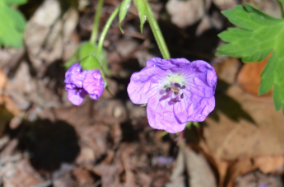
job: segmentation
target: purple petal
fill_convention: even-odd
[[[65,74],[65,81],[63,81],[67,84],[73,84],[75,87],[82,88],[82,83],[84,79],[85,75],[85,74],[80,65],[80,63],[76,63],[74,64],[69,68]]]
[[[132,102],[136,104],[144,104],[148,102],[149,97],[150,97],[154,94],[159,91],[160,87],[158,84],[160,79],[161,80],[166,76],[166,72],[156,67],[151,67],[149,68],[145,68],[143,69],[139,72],[133,73],[130,79],[130,82],[127,89],[128,93],[129,96]]]
[[[86,70],[84,82],[83,80],[83,87],[90,96],[91,98],[96,100],[97,99],[100,97],[103,92],[104,88],[104,81],[101,75],[99,70]]]
[[[181,100],[180,102],[176,102],[174,105],[174,112],[175,116],[178,120],[180,123],[184,123],[188,122],[188,117],[189,115],[187,110],[189,105],[190,106],[191,105],[190,100],[186,97],[182,99]]]
[[[214,95],[217,82],[217,76],[215,71],[213,67],[206,62],[201,60],[199,60],[193,62],[189,64],[188,68],[184,69],[183,74],[185,75],[186,83],[186,90],[191,93],[197,95],[204,97],[210,97]]]
[[[154,96],[152,96],[149,100],[148,104],[147,105],[147,116],[149,124],[152,128],[157,129],[164,130],[170,133],[175,133],[180,132],[185,129],[186,123],[179,123],[176,118],[173,111],[173,105],[168,105],[168,101],[164,100],[161,100],[161,101]]]
[[[207,98],[203,98],[195,95],[195,96],[192,97],[193,105],[189,106],[187,111],[188,113],[188,117],[187,121],[194,121],[199,122],[204,121],[209,114],[211,112],[212,112],[215,107],[215,100],[214,96]]]
[[[71,103],[75,105],[79,105],[83,102],[84,98],[87,94],[87,92],[83,89],[74,89],[72,90],[68,90],[68,99]]]
[[[146,67],[153,67],[155,66],[161,69],[166,70],[172,70],[170,71],[175,72],[182,68],[190,63],[187,59],[184,58],[170,59],[167,60],[159,58],[153,58],[149,60],[148,59]]]

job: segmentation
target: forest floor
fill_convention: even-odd
[[[107,79],[112,97],[106,90],[97,101],[86,98],[81,106],[74,106],[67,100],[67,93],[64,89],[64,75],[66,70],[62,64],[71,58],[80,43],[87,42],[91,34],[94,14],[97,1],[79,0],[32,0],[19,8],[28,20],[24,39],[25,47],[21,49],[0,49],[0,186],[7,187],[131,187],[139,186],[148,187],[234,187],[283,187],[282,176],[284,169],[284,119],[280,111],[275,111],[271,92],[264,96],[256,96],[260,80],[260,74],[268,60],[244,65],[239,59],[226,57],[215,57],[216,48],[222,44],[217,35],[231,25],[219,11],[234,7],[237,4],[250,3],[273,16],[280,17],[280,11],[275,0],[260,1],[256,0],[197,0],[185,1],[171,0],[167,1],[157,0],[150,1],[155,15],[158,19],[172,58],[186,58],[191,61],[201,59],[213,65],[218,75],[218,83],[216,91],[216,108],[204,122],[185,130],[182,135],[168,134],[151,128],[148,124],[145,107],[135,105],[130,101],[126,90],[131,74],[142,69],[147,60],[155,56],[161,56],[147,22],[142,33],[138,32],[140,24],[135,7],[131,6],[123,24],[124,34],[120,32],[117,18],[111,27],[104,43],[111,75]],[[119,0],[107,0],[102,10],[100,32],[115,7],[119,4]]]

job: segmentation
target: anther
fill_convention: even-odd
[[[168,86],[165,90],[167,93],[171,91],[171,88],[169,87]]]
[[[182,88],[180,84],[178,83],[176,83],[173,84],[175,87]]]

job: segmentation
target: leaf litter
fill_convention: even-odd
[[[259,97],[251,94],[239,77],[246,81],[257,79],[258,73],[251,75],[242,72],[240,60],[232,58],[227,59],[213,58],[213,45],[208,51],[198,48],[192,53],[188,53],[187,43],[191,43],[197,40],[203,42],[217,35],[213,31],[211,35],[203,34],[215,30],[221,30],[225,28],[224,20],[218,11],[234,6],[239,1],[209,1],[207,9],[199,14],[191,15],[193,20],[182,23],[175,23],[174,17],[167,22],[170,28],[174,24],[191,29],[191,25],[201,20],[200,27],[189,36],[182,28],[178,31],[183,39],[179,46],[171,40],[178,50],[172,50],[174,56],[185,56],[192,60],[203,57],[208,58],[214,64],[220,80],[216,91],[217,101],[216,110],[199,129],[193,127],[185,132],[183,146],[180,148],[175,135],[161,136],[164,132],[152,130],[148,124],[144,107],[133,105],[127,97],[126,89],[131,73],[139,70],[146,65],[144,61],[157,54],[157,48],[146,23],[142,36],[140,32],[139,19],[135,11],[129,9],[131,14],[127,15],[128,22],[123,22],[124,36],[120,32],[117,21],[107,37],[105,46],[113,78],[109,78],[109,86],[114,99],[106,91],[98,101],[87,100],[79,107],[72,106],[68,101],[63,82],[65,70],[61,63],[70,59],[80,42],[84,42],[89,37],[94,11],[92,4],[84,3],[80,5],[80,10],[75,9],[71,3],[63,13],[59,1],[45,0],[36,10],[28,22],[25,37],[26,49],[0,49],[0,106],[0,185],[12,187],[54,187],[131,186],[193,186],[216,187],[248,186],[251,180],[256,180],[258,185],[281,186],[280,177],[283,173],[283,117],[274,110],[271,96]],[[102,12],[102,24],[104,24],[117,1],[108,1]],[[165,2],[154,1],[158,8],[153,11],[165,23],[164,14]],[[273,6],[257,4],[261,7],[270,7],[273,13]],[[200,6],[195,11],[200,12]],[[215,47],[219,44],[216,39]]]

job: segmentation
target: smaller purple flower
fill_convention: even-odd
[[[152,128],[164,130],[170,133],[174,133],[181,132],[185,127],[187,122],[192,121],[199,122],[204,121],[207,116],[215,108],[215,100],[214,96],[217,80],[216,72],[212,66],[206,62],[201,60],[190,62],[186,59],[182,58],[176,59],[167,59],[153,58],[149,60],[148,59],[146,67],[139,72],[135,73],[131,76],[130,82],[127,89],[131,101],[136,104],[147,104],[147,116],[149,124]]]
[[[67,71],[65,75],[65,80],[64,82],[66,83],[65,88],[68,92],[68,99],[75,105],[79,105],[83,102],[84,98],[87,94],[93,99],[97,100],[101,95],[103,93],[104,87],[104,81],[102,76],[99,70],[87,70],[83,71],[82,66],[81,68],[80,63],[75,63],[77,64],[72,65]]]

